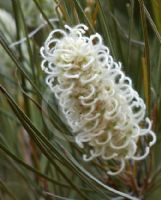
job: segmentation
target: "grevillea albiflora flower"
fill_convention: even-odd
[[[149,154],[150,148],[156,141],[156,137],[151,128],[151,122],[149,118],[145,118],[146,107],[143,100],[139,96],[137,92],[132,87],[132,80],[124,74],[121,68],[121,63],[115,62],[109,52],[109,49],[103,44],[102,37],[97,33],[88,37],[84,35],[89,28],[83,24],[80,24],[72,28],[65,24],[66,31],[59,29],[52,31],[49,35],[44,45],[41,49],[41,54],[43,58],[41,67],[47,74],[46,82],[57,99],[62,113],[75,136],[75,141],[80,147],[85,149],[87,153],[82,156],[85,161],[89,161],[98,157],[106,161],[115,160],[119,165],[119,169],[116,171],[107,170],[109,175],[114,175],[118,174],[124,169],[126,160],[142,160]],[[150,135],[149,139],[144,139]],[[143,148],[144,146],[144,151],[142,154]],[[139,148],[141,144],[142,148]]]

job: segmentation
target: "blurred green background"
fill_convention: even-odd
[[[73,200],[84,199],[88,200],[119,199],[129,199],[108,190],[107,186],[111,187],[124,193],[144,199],[151,200],[161,200],[161,92],[160,88],[161,82],[161,0],[57,0],[0,0],[0,40],[1,44],[0,51],[0,163],[0,199],[6,200],[13,199],[21,200],[68,199]],[[71,134],[68,128],[61,119],[58,112],[56,103],[52,97],[50,98],[44,95],[47,88],[44,81],[45,77],[40,67],[41,59],[39,50],[51,30],[57,28],[63,28],[64,24],[68,24],[72,26],[79,23],[84,23],[90,27],[89,34],[97,32],[101,34],[112,55],[116,61],[120,61],[123,66],[123,71],[132,79],[134,88],[138,91],[141,97],[145,100],[147,108],[147,114],[153,122],[153,129],[157,136],[157,143],[152,149],[151,153],[147,159],[135,164],[132,170],[129,163],[125,172],[117,177],[108,177],[103,166],[99,160],[88,163],[84,163],[81,158],[83,152],[73,143],[64,140],[60,140],[55,135],[56,132],[64,137]],[[45,105],[46,110],[44,111],[42,105],[42,101]],[[48,126],[52,126],[52,131]]]

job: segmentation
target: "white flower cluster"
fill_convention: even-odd
[[[131,79],[126,76],[121,69],[121,63],[116,63],[109,53],[109,49],[103,44],[102,37],[97,33],[89,37],[85,36],[85,32],[89,29],[84,24],[80,24],[72,28],[66,25],[65,24],[66,31],[58,29],[51,32],[46,40],[44,45],[41,49],[41,54],[43,58],[41,67],[47,74],[46,82],[49,86],[57,99],[62,112],[75,135],[76,142],[81,148],[87,147],[88,155],[83,155],[84,161],[89,161],[97,157],[99,157],[105,160],[114,160],[120,163],[120,167],[118,171],[108,171],[108,174],[113,175],[119,174],[124,169],[125,161],[129,159],[138,160],[142,160],[148,155],[150,148],[156,141],[156,137],[151,128],[151,123],[149,119],[145,117],[146,107],[143,101],[132,87]],[[145,145],[145,151],[142,155],[138,145],[144,142],[142,138],[139,144],[139,139],[150,134],[151,141]]]

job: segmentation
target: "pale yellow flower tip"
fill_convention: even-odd
[[[47,83],[58,100],[60,108],[75,136],[76,143],[82,148],[89,149],[88,155],[86,154],[82,156],[85,161],[89,161],[99,157],[104,160],[108,161],[112,159],[120,163],[120,167],[118,171],[114,172],[109,170],[107,173],[110,175],[118,175],[125,167],[125,161],[130,159],[135,160],[142,160],[149,154],[150,148],[156,141],[156,137],[151,128],[151,122],[149,118],[145,118],[146,107],[143,100],[139,96],[137,92],[132,87],[132,82],[130,78],[126,76],[121,69],[121,63],[116,63],[109,53],[109,49],[103,44],[102,36],[97,33],[88,37],[84,34],[89,28],[83,24],[80,24],[72,28],[66,25],[65,26],[66,31],[59,29],[52,31],[49,35],[44,45],[41,49],[41,54],[43,58],[41,67],[47,74],[46,83]],[[145,150],[144,154],[140,155],[141,150],[138,145],[138,140],[142,139],[142,143]],[[147,144],[144,140],[145,136],[150,136],[150,142]]]

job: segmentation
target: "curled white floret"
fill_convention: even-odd
[[[88,37],[84,35],[88,28],[86,25],[81,24],[72,28],[66,25],[65,24],[66,31],[58,29],[51,32],[46,40],[44,45],[41,49],[41,54],[44,59],[42,62],[42,68],[47,74],[46,83],[47,83],[58,100],[60,108],[65,117],[67,122],[75,134],[75,142],[82,148],[86,148],[88,153],[83,155],[84,161],[89,161],[99,157],[106,161],[113,160],[120,166],[118,170],[114,171],[109,169],[108,174],[111,175],[117,175],[125,168],[125,161],[130,159],[139,160],[146,158],[150,151],[150,147],[156,142],[156,137],[154,133],[151,129],[151,122],[149,118],[145,118],[146,108],[144,101],[140,98],[138,94],[132,87],[132,82],[130,78],[125,76],[121,68],[121,63],[115,62],[109,52],[109,50],[103,43],[102,37],[97,33]],[[143,139],[149,135],[149,143]],[[139,148],[139,144],[143,144],[144,151]],[[140,138],[142,142],[139,142]]]

